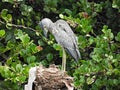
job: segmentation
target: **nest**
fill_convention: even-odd
[[[46,68],[42,66],[37,67],[36,74],[36,78],[34,82],[35,86],[35,90],[73,90],[73,86],[70,84],[73,82],[73,78],[66,74],[68,73],[65,72],[60,70],[57,66],[53,65],[50,65],[49,68]]]

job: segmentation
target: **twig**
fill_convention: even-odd
[[[1,25],[2,24],[6,24],[6,23],[0,20]]]
[[[104,75],[105,71],[101,71],[99,72],[94,72],[89,74],[85,74],[86,77],[92,76],[97,75],[95,76],[99,75],[97,76],[102,75]]]
[[[21,28],[28,29],[35,32],[38,32],[38,30],[36,30],[30,27],[27,27],[23,25],[18,25],[10,23],[11,27]],[[48,43],[48,40],[42,36],[43,35],[39,33],[40,36],[43,40],[44,41],[47,43]],[[0,23],[6,25],[8,23],[3,22],[0,18]]]
[[[105,71],[101,71],[99,72],[94,72],[89,74],[85,74],[85,78],[87,79],[87,77],[95,76],[93,79],[93,83],[92,81],[91,86],[94,82],[95,84],[95,82],[99,76],[106,74],[105,73]]]
[[[18,25],[12,24],[13,27],[15,27],[27,29],[37,32],[38,31],[32,28],[21,25]]]
[[[28,29],[36,32],[38,31],[34,29],[33,28],[24,26],[25,25],[21,25],[11,24],[11,23],[9,24],[13,27],[20,28]],[[7,24],[1,20],[0,21],[1,24]]]

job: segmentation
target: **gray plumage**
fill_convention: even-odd
[[[45,18],[41,20],[39,24],[40,24],[41,27],[44,31],[45,36],[47,37],[47,33],[48,31],[52,33],[55,38],[55,39],[58,43],[59,44],[77,61],[78,61],[78,59],[81,59],[81,57],[80,53],[78,49],[77,40],[75,35],[70,27],[66,21],[62,20],[58,20],[54,23],[49,19],[47,18]]]

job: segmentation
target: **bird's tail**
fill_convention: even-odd
[[[77,55],[75,59],[78,63],[79,58],[80,59],[81,59],[81,55],[78,49],[76,49],[76,53]]]
[[[66,51],[74,58],[77,63],[80,58],[81,60],[81,55],[78,49],[74,50],[75,49],[69,49],[71,48],[67,49],[66,47]]]

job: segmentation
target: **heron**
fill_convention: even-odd
[[[81,60],[81,55],[78,48],[78,44],[76,36],[69,25],[65,20],[60,19],[55,22],[52,22],[52,20],[48,18],[43,18],[39,23],[40,26],[43,31],[44,34],[47,39],[47,33],[50,32],[54,37],[57,43],[61,45],[63,53],[62,60],[62,70],[65,71],[66,67],[66,53],[67,51],[69,55],[70,53],[70,57],[71,55],[77,63],[80,58]]]

